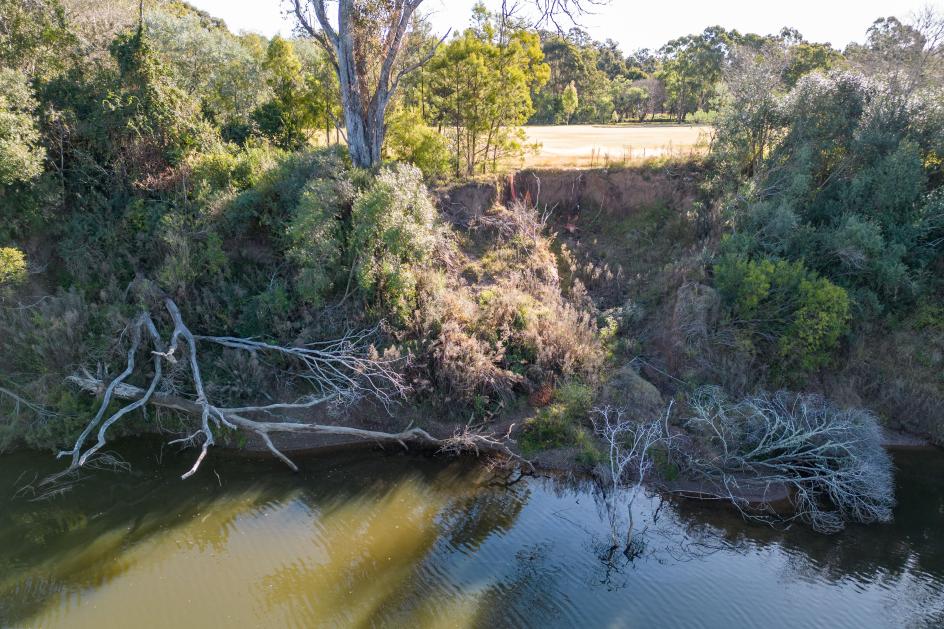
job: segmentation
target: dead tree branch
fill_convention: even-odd
[[[70,457],[70,467],[44,481],[50,483],[87,465],[106,443],[109,429],[129,414],[148,405],[176,410],[200,418],[195,433],[172,443],[200,444],[200,452],[193,465],[181,478],[187,479],[197,472],[216,440],[215,432],[222,427],[257,435],[272,453],[294,471],[299,468],[273,444],[271,436],[277,433],[338,435],[382,443],[395,443],[405,447],[410,443],[451,453],[468,451],[503,455],[521,461],[507,446],[507,437],[499,439],[489,435],[467,432],[439,440],[420,428],[410,428],[396,434],[348,427],[307,423],[291,418],[285,414],[329,403],[351,403],[369,395],[388,408],[408,391],[394,359],[379,357],[367,341],[375,330],[350,333],[338,340],[296,347],[280,346],[250,339],[194,335],[185,323],[178,307],[168,298],[164,303],[174,327],[166,347],[150,315],[142,312],[131,324],[129,346],[124,370],[108,383],[87,374],[70,376],[67,380],[82,390],[101,397],[99,408],[76,440],[71,450],[60,452],[58,457]],[[254,353],[265,353],[278,356],[297,368],[295,375],[310,385],[314,393],[295,402],[235,407],[226,407],[212,403],[207,393],[199,361],[199,343]],[[159,392],[164,362],[176,363],[180,353],[185,352],[194,399]],[[153,371],[146,389],[127,383],[136,370],[137,355],[148,342],[153,363]],[[128,402],[106,418],[106,414],[114,399]],[[87,448],[86,442],[97,428],[97,441]]]
[[[279,421],[266,422],[247,418],[245,414],[257,412],[270,407],[222,408],[216,409],[232,426],[258,435],[274,455],[287,464],[295,472],[298,467],[271,443],[271,434],[318,434],[350,437],[383,444],[387,443],[399,445],[405,448],[411,444],[449,454],[469,452],[476,454],[500,454],[516,460],[523,461],[507,447],[507,436],[500,438],[485,434],[463,431],[445,439],[435,438],[422,428],[412,427],[396,433],[378,431],[342,426],[307,423],[283,416]],[[159,393],[152,393],[148,398],[148,404],[202,417],[203,405],[185,398]],[[138,402],[148,394],[143,388],[121,383],[111,391],[115,399]],[[87,393],[98,395],[106,388],[102,381],[91,377],[74,375],[69,377],[68,381]],[[199,432],[184,439],[176,440],[176,444],[193,441]]]
[[[26,399],[8,388],[0,387],[0,398],[7,398],[12,404],[12,409],[13,415],[18,415],[24,411],[29,413],[42,420],[48,419],[55,416],[54,412],[40,405]]]
[[[578,24],[581,17],[591,13],[594,7],[606,6],[611,0],[533,0],[538,12],[536,27],[540,28],[550,25],[559,33],[564,33],[564,26],[568,24],[572,26]]]
[[[865,523],[890,521],[894,502],[892,463],[882,447],[877,420],[868,412],[856,409],[839,409],[816,395],[799,395],[781,391],[774,394],[762,393],[731,403],[718,388],[708,387],[698,391],[690,402],[695,415],[687,422],[690,428],[703,434],[710,447],[706,453],[690,459],[689,465],[713,486],[718,496],[728,499],[748,517],[766,518],[750,511],[741,495],[740,478],[756,485],[784,485],[790,489],[795,513],[784,520],[803,520],[819,532],[832,533],[842,530],[848,521]]]
[[[622,544],[619,531],[626,528],[625,549],[629,549],[632,542],[634,523],[632,508],[635,500],[653,466],[652,452],[658,445],[668,445],[671,438],[668,432],[668,421],[674,404],[670,403],[664,416],[645,422],[636,422],[628,418],[624,409],[607,406],[594,409],[591,418],[595,431],[607,447],[607,462],[600,466],[600,475],[610,484],[604,500],[611,531],[612,543],[611,552]],[[624,500],[627,511],[627,525],[623,526],[619,515],[621,504]]]

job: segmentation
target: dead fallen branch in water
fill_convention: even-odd
[[[741,479],[748,479],[755,486],[783,485],[788,488],[794,512],[793,516],[775,516],[778,521],[802,520],[821,533],[834,533],[843,529],[847,522],[871,523],[890,521],[894,502],[894,488],[891,459],[882,447],[879,426],[875,417],[863,410],[838,408],[817,395],[780,392],[753,395],[738,401],[729,401],[718,388],[706,387],[696,392],[689,403],[695,415],[688,422],[689,428],[701,433],[708,447],[701,455],[689,457],[688,466],[705,480],[714,495],[728,500],[748,518],[763,519],[742,495]]]
[[[85,391],[101,397],[99,409],[76,440],[71,450],[60,452],[59,457],[71,457],[70,467],[44,481],[50,483],[85,466],[106,444],[108,430],[125,416],[149,405],[176,410],[199,418],[199,427],[190,435],[171,443],[200,444],[200,452],[194,464],[181,478],[187,479],[196,473],[216,440],[216,432],[223,427],[257,435],[272,453],[295,472],[298,468],[272,441],[272,434],[314,434],[337,435],[381,443],[394,443],[406,448],[411,444],[448,453],[470,452],[499,454],[521,461],[507,446],[508,436],[501,438],[465,430],[442,440],[419,428],[411,428],[395,433],[340,426],[308,423],[291,418],[288,413],[331,403],[350,403],[368,396],[388,407],[405,394],[407,388],[393,360],[378,356],[366,342],[370,332],[353,333],[333,342],[296,347],[283,347],[249,339],[194,335],[186,325],[176,304],[170,298],[163,302],[175,326],[165,346],[150,313],[142,313],[130,325],[131,340],[124,370],[108,383],[87,374],[70,376],[68,381]],[[311,385],[315,393],[296,402],[230,407],[215,405],[208,397],[198,357],[198,343],[205,343],[246,352],[275,354],[299,367],[297,375]],[[176,364],[185,353],[194,399],[159,392],[165,362]],[[126,382],[136,370],[136,361],[145,339],[149,339],[153,369],[147,389]],[[107,409],[115,399],[128,402],[106,418]],[[97,440],[90,447],[85,444],[97,428]]]
[[[606,463],[598,466],[597,474],[609,486],[603,488],[603,499],[611,534],[611,545],[607,552],[607,560],[611,561],[614,551],[622,547],[628,559],[632,554],[634,526],[633,505],[654,464],[652,456],[655,449],[661,446],[668,448],[671,444],[671,435],[668,429],[673,403],[670,403],[664,415],[645,422],[636,422],[629,418],[623,408],[606,406],[593,409],[591,418],[596,433],[605,444],[607,451]],[[621,520],[621,503],[625,507],[627,520],[624,524]],[[625,535],[621,535],[620,530],[625,530]]]

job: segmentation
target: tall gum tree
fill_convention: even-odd
[[[369,168],[379,164],[386,129],[385,114],[403,77],[423,66],[435,54],[435,49],[415,60],[404,62],[402,53],[414,16],[424,0],[291,0],[290,5],[301,31],[316,40],[327,52],[338,75],[342,109],[351,160],[356,167]],[[556,25],[562,17],[572,21],[590,6],[604,4],[609,0],[530,0],[537,10],[538,24],[549,23]],[[503,1],[502,12],[514,13],[520,3]],[[329,9],[336,9],[335,20],[329,18]]]

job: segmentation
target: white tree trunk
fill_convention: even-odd
[[[354,167],[371,168],[380,162],[385,130],[385,115],[392,97],[402,77],[425,63],[433,54],[428,55],[420,62],[394,72],[412,16],[423,0],[401,0],[396,10],[391,12],[391,21],[383,38],[383,54],[376,85],[368,85],[366,77],[358,76],[358,68],[370,61],[358,57],[368,54],[363,42],[358,42],[354,36],[355,0],[338,0],[337,32],[328,18],[325,0],[309,0],[320,28],[315,27],[305,7],[305,0],[294,0],[294,12],[300,24],[330,55],[338,76],[349,151]]]

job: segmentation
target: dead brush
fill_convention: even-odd
[[[605,360],[605,352],[599,337],[598,327],[592,315],[563,298],[558,291],[543,287],[539,299],[544,309],[544,315],[523,330],[524,341],[535,348],[536,362],[542,369],[570,376],[578,376],[587,381],[595,380]]]
[[[535,206],[529,204],[522,200],[515,200],[507,206],[496,206],[486,213],[476,218],[472,227],[493,232],[501,240],[510,240],[517,237],[537,241],[543,237],[552,214],[551,210],[547,209],[540,213]]]
[[[473,400],[476,395],[504,398],[510,395],[515,385],[522,381],[521,377],[501,367],[503,352],[501,346],[497,349],[466,331],[455,321],[449,321],[444,324],[438,339],[433,343],[432,356],[438,381],[448,392],[450,396],[466,402]]]

